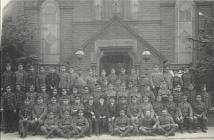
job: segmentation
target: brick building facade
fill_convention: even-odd
[[[66,64],[74,66],[78,66],[84,71],[95,65],[97,72],[104,68],[108,70],[112,67],[119,68],[123,66],[129,70],[131,66],[136,66],[141,73],[146,72],[154,64],[159,64],[161,67],[166,62],[170,64],[187,64],[194,63],[197,59],[194,47],[198,45],[186,38],[197,36],[200,28],[204,28],[206,18],[199,18],[198,12],[202,12],[210,17],[214,17],[214,2],[210,0],[121,0],[12,0],[4,10],[4,17],[12,16],[14,18],[22,14],[27,17],[31,26],[36,29],[32,40],[26,44],[30,54],[37,54],[41,59],[41,63],[48,64]],[[75,52],[82,48],[86,55],[80,60],[76,57]],[[151,51],[151,59],[144,61],[142,54],[145,51]],[[209,25],[213,32],[213,21]]]

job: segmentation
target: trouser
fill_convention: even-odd
[[[4,110],[4,115],[3,113],[4,117],[4,121],[5,125],[4,123],[5,127],[5,132],[12,132],[16,131],[16,126],[17,128],[16,121],[16,112],[15,112],[12,110]]]
[[[88,118],[89,126],[89,135],[93,134],[94,132],[96,135],[99,134],[99,124],[97,119],[95,118]]]
[[[159,92],[160,87],[156,87],[152,89],[156,97],[158,94],[158,90]]]
[[[130,127],[130,131],[133,135],[137,136],[135,135],[139,135],[139,132],[138,125],[133,125],[131,126]]]
[[[29,120],[19,120],[19,131],[20,135],[24,137],[27,136],[29,125],[30,127],[31,121]]]
[[[119,135],[123,137],[124,136],[128,136],[131,130],[130,127],[127,127],[123,129],[119,128],[114,128],[114,130],[113,134],[115,135]]]
[[[69,127],[58,129],[59,136],[64,138],[68,138],[73,136],[75,134],[74,130],[72,126]]]
[[[78,129],[76,126],[74,129],[74,135],[80,136],[84,136],[87,132],[89,129],[88,127],[84,126],[77,126],[81,128],[82,129]]]
[[[192,130],[193,124],[193,119],[189,117],[186,117],[182,119],[178,121],[177,121],[179,125],[179,127],[182,131],[185,123],[185,125],[186,125],[188,130]]]
[[[108,120],[108,129],[109,133],[111,133],[112,135],[114,128],[114,119],[110,118],[112,119]]]
[[[38,121],[33,120],[32,122],[32,126],[34,130],[34,134],[37,134],[39,131],[41,126],[43,125],[44,121],[42,120],[36,120]]]
[[[40,129],[42,133],[42,134],[46,135],[47,138],[51,136],[57,136],[59,132],[59,128],[54,128],[48,127],[43,125],[43,126],[40,127]]]
[[[193,129],[196,129],[197,125],[198,122],[199,124],[199,125],[202,130],[206,129],[207,125],[207,117],[206,116],[198,117],[194,116],[193,121]]]
[[[158,133],[162,135],[174,135],[175,132],[177,128],[177,124],[169,124],[167,125],[159,125],[158,129]]]
[[[154,128],[144,127],[140,127],[139,130],[140,133],[144,135],[152,135],[156,133],[154,132],[158,129]]]
[[[106,133],[108,129],[107,118],[100,118],[98,119],[99,125],[99,134]]]

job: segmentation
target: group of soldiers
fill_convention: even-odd
[[[2,75],[2,97],[5,133],[14,132],[18,130],[20,137],[25,138],[30,131],[34,135],[42,134],[48,137],[61,137],[68,138],[73,137],[77,138],[87,136],[96,135],[100,135],[108,133],[112,135],[126,136],[135,135],[149,135],[153,136],[158,135],[173,136],[178,128],[182,134],[186,127],[189,133],[196,132],[199,128],[205,133],[207,129],[207,112],[211,106],[210,96],[206,90],[206,86],[202,86],[200,90],[195,91],[193,77],[188,68],[184,68],[184,72],[181,77],[177,71],[172,74],[169,67],[165,67],[164,72],[161,72],[158,65],[154,65],[152,73],[139,75],[133,67],[128,75],[123,67],[118,75],[113,67],[108,77],[105,70],[102,70],[100,76],[97,76],[93,69],[89,69],[85,76],[81,71],[75,72],[72,67],[60,66],[59,72],[53,67],[49,67],[49,72],[42,66],[39,67],[38,73],[33,66],[30,66],[28,72],[24,70],[23,64],[19,64],[17,72],[12,72],[10,64],[6,64],[6,70]]]

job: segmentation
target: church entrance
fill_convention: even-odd
[[[102,58],[101,56],[100,63],[100,73],[102,69],[105,69],[107,74],[108,75],[113,67],[116,71],[116,74],[119,74],[120,72],[120,70],[123,66],[126,70],[127,74],[130,74],[130,71],[133,64],[132,58],[127,54],[129,53],[123,53],[113,54],[109,53],[111,54],[105,54]]]

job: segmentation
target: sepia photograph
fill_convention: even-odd
[[[0,140],[44,140],[48,139],[63,140],[70,139],[93,140],[202,140],[214,140],[214,0],[0,0],[0,43],[1,71],[0,78],[1,82],[0,103]]]

